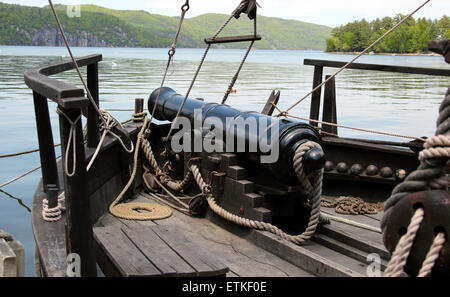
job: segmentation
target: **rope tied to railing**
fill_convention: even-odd
[[[65,199],[64,192],[63,192],[58,195],[57,204],[54,208],[49,208],[49,203],[48,199],[43,199],[42,212],[42,217],[45,221],[50,222],[56,222],[60,220],[62,216],[62,213],[66,210],[65,203]]]
[[[81,119],[81,112],[78,116],[75,120],[76,121],[72,121],[66,113],[59,108],[57,108],[56,111],[59,115],[61,115],[69,122],[70,126],[70,130],[64,158],[65,158],[64,166],[65,174],[69,177],[73,177],[76,172],[76,126]],[[72,172],[69,172],[68,166],[69,152],[72,145],[73,149],[72,147],[73,157],[73,161]]]
[[[62,216],[62,207],[60,202],[58,200],[58,205],[53,208],[49,208],[48,204],[49,204],[48,200],[47,199],[43,199],[42,206],[42,217],[45,221],[50,222],[56,222],[60,220]]]

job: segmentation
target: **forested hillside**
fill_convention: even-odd
[[[57,5],[58,14],[68,36],[69,42],[74,46],[142,47],[169,47],[178,24],[179,18],[152,14],[145,11],[122,11],[104,8],[93,5],[81,5],[80,17],[68,17],[67,12],[67,6]],[[7,45],[34,45],[61,46],[62,42],[49,7],[38,8],[0,3],[0,44]],[[290,20],[259,16],[258,21],[258,30],[264,39],[256,44],[256,48],[265,49],[325,49],[325,40],[330,36],[331,28],[325,26]],[[228,17],[223,14],[207,14],[185,20],[179,42],[179,47],[204,47],[203,39],[212,35],[224,21]],[[250,35],[253,31],[253,24],[246,17],[242,17],[238,20],[233,20],[222,35]],[[247,47],[245,43],[230,45],[226,47]],[[179,6],[173,9],[178,10]]]

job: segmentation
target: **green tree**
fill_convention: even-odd
[[[373,47],[373,51],[379,53],[406,53],[427,52],[427,45],[430,40],[441,38],[449,38],[450,30],[450,20],[447,16],[443,16],[440,20],[434,20],[423,18],[416,19],[412,18],[408,19],[389,35]],[[346,25],[337,27],[332,30],[332,37],[327,40],[327,51],[344,51],[348,52],[361,51],[377,40],[395,25],[401,21],[405,16],[399,14],[394,17],[385,17],[381,19],[378,18],[369,23],[364,19],[346,24]]]

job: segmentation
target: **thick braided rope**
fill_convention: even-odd
[[[446,149],[440,150],[442,146],[448,147],[450,132],[450,88],[449,88],[439,110],[439,116],[437,122],[437,127],[436,136],[431,138],[426,142],[424,151],[419,156],[421,163],[418,169],[409,175],[404,182],[395,187],[390,198],[386,202],[384,215],[381,222],[381,228],[385,229],[387,221],[391,214],[393,207],[409,193],[423,191],[431,189],[448,189],[449,179],[444,169],[449,159]],[[417,231],[423,219],[423,210],[418,209],[411,221],[407,234],[401,238],[397,246],[385,272],[385,276],[398,276],[402,273],[411,249]],[[431,271],[437,258],[431,261],[435,257],[439,257],[439,252],[436,255],[437,247],[433,244],[422,268],[424,271],[419,275],[423,275]]]
[[[185,189],[189,186],[191,182],[193,177],[192,172],[188,171],[183,180],[179,181],[174,181],[161,170],[153,153],[150,143],[147,139],[142,139],[141,143],[141,147],[146,158],[150,164],[153,169],[155,170],[156,176],[161,176],[160,181],[172,190],[178,192],[179,192]]]
[[[146,116],[147,116],[147,112],[142,112],[140,113],[135,113],[132,115],[132,119],[130,119],[134,122],[142,122],[144,121]]]
[[[321,218],[320,213],[320,204],[322,188],[323,174],[323,170],[319,171],[314,178],[313,190],[311,194],[311,199],[312,209],[309,223],[305,231],[301,234],[296,236],[290,235],[273,225],[268,223],[242,218],[227,211],[218,205],[211,193],[211,187],[204,181],[199,168],[197,165],[191,165],[190,168],[198,185],[207,196],[207,201],[210,207],[216,214],[225,219],[239,225],[246,227],[270,232],[278,236],[283,239],[287,240],[299,245],[304,243],[313,236]],[[300,162],[296,162],[298,156],[303,156],[306,151],[313,147],[317,147],[318,145],[309,142],[299,147],[293,162],[298,165],[294,167],[298,177],[304,177],[304,173]]]
[[[122,198],[128,190],[132,183],[135,177],[137,168],[139,149],[136,149],[134,153],[134,157],[133,162],[134,160],[133,170],[130,178],[127,184],[121,192],[111,204],[109,207],[109,210],[111,214],[116,215],[114,211],[114,207],[120,202]],[[145,120],[140,132],[139,133],[137,137],[137,141],[136,148],[139,148],[141,141],[142,141],[144,132],[147,126],[148,121],[146,117]]]
[[[418,277],[426,277],[430,275],[435,264],[446,241],[445,234],[443,233],[439,233],[435,238],[429,252],[428,253],[420,271],[418,275]]]
[[[412,246],[418,230],[424,218],[424,211],[422,208],[418,208],[412,218],[406,234],[401,237],[391,258],[387,268],[384,275],[386,277],[399,277],[403,272]]]
[[[428,159],[437,158],[450,158],[450,135],[439,135],[431,138],[427,140],[424,146],[425,149],[419,154],[419,160],[424,161]]]
[[[419,168],[407,177],[404,182],[395,187],[390,198],[386,201],[385,208],[385,213],[381,222],[381,228],[384,229],[393,207],[404,197],[409,193],[423,191],[433,189],[445,189],[448,185],[449,179],[443,173],[443,169],[448,161],[448,156],[446,156],[446,151],[435,150],[436,146],[447,145],[449,140],[450,132],[450,88],[449,88],[439,110],[439,116],[437,122],[437,127],[436,136],[431,138],[427,142],[425,149],[421,154],[422,159]]]
[[[176,192],[179,192],[187,188],[190,184],[193,178],[192,172],[190,171],[188,171],[183,180],[179,181],[175,181],[171,180],[171,178],[166,175],[166,176],[161,177],[161,181],[166,184],[169,188]]]

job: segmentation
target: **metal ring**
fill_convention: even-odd
[[[181,7],[183,8],[181,8],[183,12],[187,12],[190,8],[189,3],[188,5],[188,1]]]
[[[172,47],[168,52],[169,56],[171,56],[172,57],[175,53],[176,52],[175,48]]]

